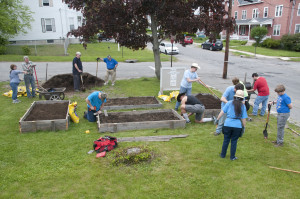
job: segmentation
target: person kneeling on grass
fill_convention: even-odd
[[[19,76],[17,76],[21,73],[27,74],[26,73],[28,72],[24,71],[17,70],[17,66],[13,64],[10,67],[11,71],[10,72],[10,85],[12,89],[13,92],[12,97],[13,102],[11,103],[17,103],[21,102],[21,101],[17,99],[18,90],[18,86],[20,82]]]
[[[99,91],[96,91],[92,93],[86,98],[87,106],[87,112],[84,113],[84,117],[86,120],[87,118],[89,122],[96,122],[96,115],[93,114],[100,114],[102,109],[103,109],[104,103],[106,103],[107,94],[103,92]]]
[[[213,121],[213,118],[203,118],[205,109],[205,107],[196,97],[191,95],[187,95],[184,93],[180,93],[177,97],[177,101],[182,104],[181,105],[180,110],[181,108],[181,113],[186,121],[186,123],[190,123],[189,116],[193,114],[194,113],[196,113],[195,120],[196,123],[201,123],[206,122]],[[187,112],[191,113],[188,116]]]
[[[228,101],[222,109],[217,119],[218,120],[221,118],[224,113],[228,114],[222,129],[224,135],[224,139],[222,149],[222,151],[220,155],[221,158],[225,158],[227,151],[228,146],[231,140],[230,160],[236,160],[237,158],[235,155],[236,151],[238,138],[242,136],[242,134],[245,129],[247,114],[246,108],[244,104],[243,105],[244,96],[244,92],[241,90],[237,90],[234,96],[234,100],[230,101]]]
[[[269,104],[276,104],[276,108],[278,113],[277,118],[277,140],[272,142],[275,144],[275,147],[279,147],[283,146],[284,136],[284,131],[285,125],[290,115],[290,109],[292,109],[292,107],[291,98],[285,93],[285,89],[284,85],[278,85],[275,89],[275,91],[278,95],[277,101],[269,102]]]

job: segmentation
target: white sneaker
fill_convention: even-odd
[[[13,102],[15,104],[21,102],[17,100],[13,100],[12,104]]]
[[[113,86],[116,84],[112,83],[112,87]]]
[[[104,85],[107,85],[107,82],[105,82]]]

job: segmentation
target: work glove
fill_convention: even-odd
[[[98,61],[101,59],[99,57],[95,59]]]

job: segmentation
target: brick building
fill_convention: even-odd
[[[294,34],[300,32],[300,0],[253,0],[251,2],[244,0],[232,0],[232,17],[234,17],[236,21],[236,26],[234,31],[231,36],[231,39],[246,40],[251,40],[250,35],[252,28],[258,26],[265,26],[268,30],[267,38],[280,39],[283,35],[288,34]],[[221,32],[223,38],[225,38],[226,31]]]

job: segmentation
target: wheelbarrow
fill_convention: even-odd
[[[67,89],[64,87],[60,88],[48,88],[42,89],[36,92],[40,93],[39,94],[39,99],[42,99],[43,96],[46,100],[64,100],[65,96],[64,91]]]

